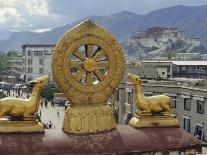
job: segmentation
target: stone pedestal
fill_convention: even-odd
[[[110,106],[106,105],[90,105],[92,106],[86,105],[83,105],[79,106],[73,106],[66,109],[63,125],[63,131],[67,132],[68,133],[95,133],[99,132],[108,131],[116,128],[115,120],[112,113],[112,109]]]
[[[0,119],[0,133],[31,133],[44,132],[44,130],[43,125],[36,120],[30,120],[26,121],[28,120],[18,121],[12,121],[4,119]]]
[[[129,124],[133,127],[138,128],[155,127],[177,127],[175,126],[179,127],[179,122],[174,115],[159,116],[145,115],[136,115],[130,120]]]

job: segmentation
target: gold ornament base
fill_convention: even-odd
[[[63,125],[63,131],[69,133],[75,133],[73,134],[80,133],[94,133],[112,130],[112,129],[116,128],[115,120],[113,116],[111,107],[107,105],[97,105],[85,106],[81,105],[83,106],[75,106],[67,108],[66,112],[65,113]]]
[[[27,120],[19,121],[13,121],[7,120],[3,118],[1,119],[0,120],[0,133],[31,133],[44,132],[44,129],[41,123],[40,124],[37,120],[33,120],[25,121]]]
[[[180,127],[179,122],[174,115],[155,116],[149,115],[136,115],[130,120],[129,124],[133,127],[138,128],[155,127]]]

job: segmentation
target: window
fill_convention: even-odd
[[[172,103],[172,108],[176,108],[176,96],[170,96]]]
[[[128,96],[127,104],[128,103],[129,104],[133,104],[133,92],[127,92]]]
[[[42,74],[44,73],[44,69],[43,68],[39,68],[39,73]]]
[[[32,65],[33,61],[32,59],[28,59],[27,62],[28,65]]]
[[[203,132],[204,128],[202,124],[196,124],[195,127],[194,132],[194,136],[199,139],[202,140],[203,138]]]
[[[189,98],[184,98],[184,110],[186,110],[190,111],[191,109],[191,99]]]
[[[190,133],[190,117],[185,117],[184,115],[183,120],[183,129],[188,132]]]
[[[126,101],[125,105],[126,111],[130,112],[133,111],[133,93],[131,89],[127,88],[126,89]]]
[[[39,65],[44,65],[44,59],[39,59]]]
[[[34,51],[34,56],[43,56],[43,51]]]
[[[33,78],[31,77],[27,79],[29,80],[27,81],[32,81]]]
[[[152,96],[153,94],[153,92],[144,92],[144,95],[148,97]]]
[[[204,101],[197,100],[197,113],[204,114]]]
[[[28,50],[28,56],[32,56],[32,51]]]
[[[27,72],[30,73],[34,72],[33,71],[33,68],[28,68]]]
[[[119,90],[118,88],[115,92],[115,96],[116,94],[115,98],[118,102],[119,100]]]

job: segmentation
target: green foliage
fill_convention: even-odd
[[[7,54],[8,57],[17,57],[19,53],[16,51],[9,51]]]
[[[0,53],[0,71],[2,71],[6,70],[6,64],[8,60],[12,59],[12,57],[14,57],[18,56],[18,52],[16,51],[10,51],[7,53]]]
[[[6,63],[9,59],[9,57],[4,53],[0,53],[0,70],[2,71],[6,69]]]
[[[42,91],[40,95],[41,95],[42,98],[45,98],[50,101],[53,99],[54,99],[54,93],[56,93],[60,92],[59,88],[53,84],[49,84],[45,86]]]
[[[6,97],[7,97],[4,93],[0,91],[0,99]]]

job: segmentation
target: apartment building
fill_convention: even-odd
[[[186,81],[184,82],[168,81],[166,82],[150,80],[146,82],[144,79],[142,85],[145,96],[159,95],[163,94],[169,96],[172,101],[173,112],[179,120],[181,128],[182,128],[193,135],[202,140],[207,141],[207,87],[201,86],[197,87],[195,82],[186,86]],[[119,103],[119,124],[126,124],[134,113],[135,113],[137,109],[135,103],[134,97],[135,93],[133,85],[125,78],[120,85],[118,90],[115,93],[116,99]],[[128,121],[125,120],[128,119]]]
[[[23,61],[25,69],[24,71],[25,73],[25,82],[27,82],[37,78],[45,75],[49,75],[50,79],[50,82],[53,82],[52,70],[51,69],[51,64],[53,52],[55,45],[43,44],[36,44],[26,45],[26,44],[22,46],[23,54]]]

